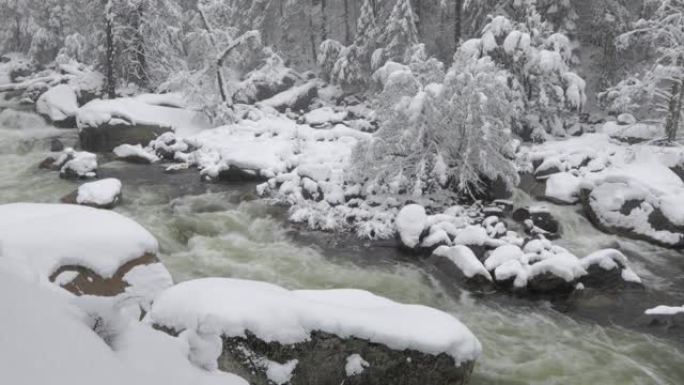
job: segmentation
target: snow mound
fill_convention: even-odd
[[[684,313],[684,306],[672,306],[661,305],[648,309],[644,313],[647,315],[674,315]]]
[[[108,178],[97,181],[83,184],[78,189],[76,201],[79,204],[101,206],[106,206],[115,204],[120,199],[122,186],[121,181],[115,178]]]
[[[163,325],[178,330],[196,327],[207,316],[216,317],[220,323],[222,333],[228,337],[244,336],[247,330],[265,342],[276,341],[285,344],[290,344],[307,341],[312,331],[320,331],[343,337],[355,337],[382,344],[396,350],[412,349],[431,354],[446,353],[453,357],[457,365],[477,358],[481,352],[481,344],[467,328],[451,315],[425,306],[400,304],[364,291],[348,289],[332,290],[304,290],[290,291],[268,283],[222,278],[207,278],[180,283],[159,295],[146,319],[149,323]]]
[[[412,248],[418,245],[420,241],[420,237],[424,229],[427,221],[427,216],[424,207],[416,204],[410,204],[401,209],[398,214],[395,221],[396,227],[402,242],[407,247]]]
[[[61,384],[84,385],[92,384],[113,385],[127,384],[136,385],[162,384],[207,385],[247,385],[246,381],[234,375],[220,372],[207,372],[194,367],[187,359],[189,347],[182,339],[172,337],[123,316],[114,304],[104,304],[111,309],[105,311],[117,319],[115,328],[107,331],[116,342],[113,350],[93,329],[94,313],[87,307],[82,309],[67,301],[66,297],[40,286],[25,281],[15,275],[5,273],[0,269],[0,301],[3,305],[3,310],[0,314],[0,324],[5,329],[0,344],[0,361],[2,365],[2,378],[5,383],[20,384]],[[0,257],[0,267],[6,262]]]
[[[88,268],[103,277],[110,277],[125,263],[146,254],[155,254],[158,248],[157,241],[150,233],[137,223],[119,214],[113,212],[75,205],[16,203],[0,205],[0,257],[11,258],[23,261],[42,278],[46,279],[61,266],[78,265]]]

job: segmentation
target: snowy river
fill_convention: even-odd
[[[484,353],[477,363],[471,384],[674,384],[684,384],[684,340],[682,331],[675,333],[642,325],[637,321],[644,309],[660,304],[684,305],[684,255],[642,243],[611,237],[597,231],[571,207],[552,207],[553,211],[563,224],[565,237],[559,243],[579,255],[620,242],[647,286],[647,290],[634,293],[605,293],[583,296],[558,304],[523,299],[501,294],[473,295],[447,290],[427,274],[420,264],[397,254],[394,249],[324,234],[301,232],[284,222],[284,209],[253,198],[253,185],[203,184],[195,171],[164,175],[160,166],[141,166],[101,160],[100,175],[120,178],[124,185],[124,201],[117,211],[138,221],[156,236],[161,246],[161,258],[177,281],[209,276],[238,277],[268,281],[290,288],[335,288],[348,287],[366,289],[402,302],[426,304],[453,313],[470,328],[483,344]],[[20,129],[0,126],[0,203],[19,202],[57,202],[59,198],[75,189],[77,183],[60,179],[56,173],[38,169],[37,165],[48,155],[51,137],[60,137],[66,145],[76,141],[75,131],[50,128]],[[529,199],[521,195],[515,199]]]

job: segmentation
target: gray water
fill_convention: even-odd
[[[452,313],[466,324],[482,341],[484,352],[476,366],[472,384],[684,384],[684,345],[672,341],[668,334],[658,335],[608,317],[621,294],[612,294],[597,303],[575,305],[581,310],[560,312],[555,304],[514,298],[503,295],[492,296],[456,295],[425,273],[420,264],[392,257],[392,250],[367,247],[364,241],[347,239],[337,246],[332,235],[295,236],[295,232],[284,220],[284,209],[253,198],[252,186],[204,184],[193,171],[172,175],[164,174],[158,166],[141,166],[111,162],[101,165],[101,176],[116,176],[124,182],[124,201],[117,211],[136,220],[152,232],[161,243],[161,258],[177,281],[209,276],[238,277],[268,281],[290,288],[336,288],[347,287],[365,289],[401,302],[426,304]],[[75,189],[78,183],[61,180],[56,173],[37,169],[37,164],[48,155],[49,138],[55,135],[74,142],[74,131],[49,129],[21,129],[0,127],[0,202],[57,202],[60,197]],[[612,238],[596,231],[569,207],[555,207],[566,225],[566,238],[560,243],[581,255],[607,243],[622,242],[642,256],[634,260],[648,287],[658,287],[654,299],[679,298],[673,276],[682,276],[682,268],[664,273],[674,253],[641,243]],[[655,304],[627,302],[631,313],[636,314]]]

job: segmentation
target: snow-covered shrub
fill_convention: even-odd
[[[408,193],[418,196],[447,189],[471,195],[481,192],[485,183],[500,179],[510,188],[516,183],[517,174],[510,158],[510,122],[513,116],[512,96],[505,86],[506,77],[489,58],[478,59],[464,58],[455,62],[442,84],[433,83],[423,87],[411,71],[404,70],[391,73],[379,98],[378,113],[381,127],[372,140],[361,144],[354,150],[355,169],[351,173],[366,183],[366,191],[380,193]]]

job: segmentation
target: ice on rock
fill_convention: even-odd
[[[101,206],[113,205],[120,198],[121,194],[122,185],[121,181],[115,178],[109,178],[87,183],[79,186],[77,194],[76,201],[79,204]]]
[[[403,244],[409,248],[413,248],[419,244],[421,235],[426,226],[428,218],[424,207],[416,204],[409,204],[400,210],[395,220],[396,228]]]
[[[355,337],[384,345],[395,350],[412,349],[431,354],[445,353],[453,357],[457,365],[477,358],[481,351],[481,344],[468,329],[451,315],[425,306],[399,304],[365,291],[348,289],[328,290],[289,290],[267,283],[225,278],[207,278],[179,283],[158,295],[146,319],[148,322],[180,330],[196,327],[206,315],[215,316],[219,322],[222,334],[227,337],[244,337],[246,330],[265,342],[276,341],[283,344],[293,344],[309,340],[311,331],[320,331],[343,337]]]
[[[348,356],[346,360],[345,371],[347,377],[355,376],[364,372],[366,368],[370,366],[370,365],[367,361],[363,359],[361,355],[357,354],[353,354]]]

